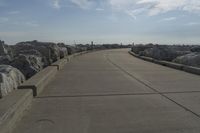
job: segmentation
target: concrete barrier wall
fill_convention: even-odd
[[[188,66],[181,64],[171,62],[159,60],[154,59],[149,57],[139,56],[139,55],[134,53],[130,51],[129,50],[129,54],[130,54],[136,57],[144,60],[147,61],[162,65],[168,67],[173,68],[179,70],[180,70],[191,73],[195,74],[200,75],[200,68],[189,66]]]
[[[200,75],[200,68],[189,66],[184,66],[183,69],[185,71],[191,73]]]
[[[159,64],[161,64],[168,67],[180,70],[183,70],[183,65],[182,64],[172,63],[174,62],[162,61],[157,61],[161,63]]]
[[[64,58],[55,62],[52,64],[50,65],[52,66],[56,66],[58,70],[64,69],[63,68],[66,64],[67,63],[70,61],[67,57],[65,58]]]
[[[140,58],[146,61],[154,62],[154,59],[149,57],[141,56],[140,57]]]
[[[49,82],[51,82],[51,81],[55,76],[58,70],[56,66],[49,66],[47,67],[38,73],[28,80],[18,87],[18,89],[30,89],[30,87],[33,91],[33,95],[36,96],[40,93]]]

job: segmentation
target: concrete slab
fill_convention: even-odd
[[[128,94],[137,93],[153,93],[153,91],[148,88],[140,83],[121,73],[116,71],[105,71],[107,72],[99,71],[95,72],[95,71],[85,71],[80,72],[82,71],[75,72],[77,71],[70,71],[72,72],[68,72],[60,74],[46,87],[47,89],[42,92],[40,96],[56,96],[63,95],[61,96],[72,95],[90,95],[111,94],[125,94],[130,93]]]
[[[63,95],[61,96],[76,95],[91,95],[114,94],[122,94],[145,93],[156,93],[144,85],[138,82],[129,76],[125,74],[112,65],[106,60],[105,56],[100,53],[91,53],[89,54],[78,57],[64,67],[64,69],[59,72],[58,73],[56,77],[46,88],[48,88],[39,96],[56,96]]]
[[[175,101],[182,105],[183,105],[194,112],[200,116],[200,92],[193,92],[191,93],[180,93],[168,94],[164,94],[166,95]]]
[[[125,133],[133,132],[138,133],[198,133],[200,130],[200,119],[191,114],[183,109],[177,106],[169,101],[158,95],[150,95],[146,96],[122,96],[100,97],[71,98],[62,97],[58,98],[35,99],[32,109],[26,117],[21,122],[15,132],[16,133],[67,133]]]
[[[187,92],[194,91],[200,91],[200,76],[188,73],[178,70],[166,67],[149,62],[144,61],[140,59],[138,59],[124,52],[119,54],[115,53],[109,53],[108,57],[116,64],[122,68],[142,81],[143,81],[153,86],[160,92],[176,92],[189,91]]]

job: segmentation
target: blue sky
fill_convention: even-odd
[[[93,40],[96,43],[133,43],[131,42],[140,43],[150,43],[148,42],[166,44],[200,44],[200,0],[0,0],[0,38],[9,44],[14,44],[21,41],[34,40],[60,42],[64,42],[68,44],[74,43],[74,39],[78,43],[88,43]]]

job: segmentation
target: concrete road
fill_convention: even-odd
[[[128,49],[123,49],[121,50],[109,50],[90,53],[76,58],[66,65],[64,69],[57,74],[55,80],[48,85],[42,93],[36,98],[33,101],[32,107],[30,109],[19,123],[13,133],[200,133],[200,76],[195,75],[158,65],[138,59],[128,54]]]

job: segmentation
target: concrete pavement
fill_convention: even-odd
[[[46,86],[44,91],[37,97],[33,101],[31,109],[26,114],[14,130],[14,133],[170,133],[200,133],[200,76],[195,75],[158,65],[138,59],[128,54],[128,49],[123,49],[121,50],[110,50],[100,51],[83,55],[76,58],[66,65],[63,70],[59,71],[54,80]]]

